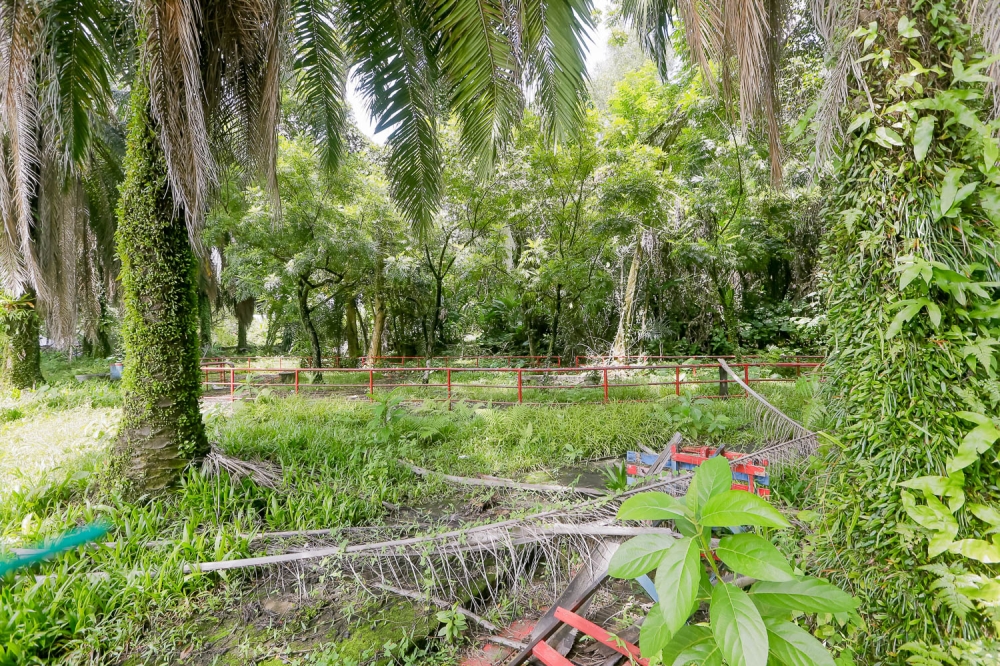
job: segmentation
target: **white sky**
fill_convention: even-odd
[[[353,111],[358,126],[361,131],[380,145],[384,143],[390,131],[384,131],[378,134],[374,133],[374,125],[366,105],[356,87],[356,77],[350,76],[348,83],[347,98]],[[589,73],[593,74],[597,65],[607,58],[610,31],[602,20],[597,26],[596,30],[591,31],[587,62],[587,68]],[[593,5],[603,14],[609,8],[610,0],[594,0]]]

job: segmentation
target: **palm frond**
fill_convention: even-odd
[[[90,143],[94,119],[103,116],[108,112],[111,93],[109,71],[111,60],[110,49],[113,8],[104,0],[53,0],[41,4],[40,19],[43,29],[41,52],[41,78],[43,82],[39,95],[41,125],[48,138],[47,143],[57,150],[64,165],[69,166],[84,160]]]
[[[467,156],[478,162],[481,172],[488,174],[521,116],[524,100],[520,85],[520,69],[516,51],[517,39],[516,26],[512,24],[507,2],[493,0],[440,0],[433,6],[435,30],[441,34],[442,71],[450,86],[450,105],[457,115],[461,126],[461,142]]]
[[[847,3],[842,0],[811,0],[811,10],[814,24],[826,44],[828,61],[833,62],[827,74],[819,99],[815,118],[816,136],[813,160],[814,168],[820,169],[825,168],[837,145],[842,131],[840,116],[848,97],[848,78],[852,73],[861,86],[865,86],[858,62],[857,40],[849,38],[849,34],[858,26],[858,3]]]
[[[296,75],[295,96],[304,103],[307,121],[317,141],[321,163],[328,171],[336,170],[345,148],[344,141],[347,120],[346,93],[347,64],[342,42],[333,21],[333,8],[329,0],[293,0],[291,6],[293,69]]]
[[[0,5],[0,140],[0,214],[2,214],[5,238],[0,243],[0,278],[3,288],[18,296],[36,281],[38,272],[31,246],[31,228],[33,223],[31,201],[36,183],[35,165],[37,161],[35,85],[36,79],[35,54],[39,23],[33,7],[20,0],[4,0]]]
[[[377,132],[389,129],[387,169],[392,197],[418,233],[428,230],[441,195],[441,154],[437,125],[438,107],[437,102],[438,80],[431,52],[436,46],[428,26],[429,22],[420,5],[401,0],[382,0],[378,2],[347,0],[344,5],[350,51],[357,65],[359,88],[374,116]]]
[[[1000,55],[1000,0],[972,0],[966,4],[969,23],[978,35],[986,52],[992,55]],[[992,81],[989,87],[993,100],[993,117],[1000,117],[1000,62],[993,62],[986,70]]]
[[[176,209],[184,214],[192,247],[200,253],[203,212],[214,177],[214,168],[206,119],[200,54],[201,46],[199,27],[202,17],[201,4],[192,0],[143,0],[138,7],[140,29],[145,36],[141,55],[148,78],[152,116],[165,154],[168,178]]]
[[[558,140],[572,135],[584,120],[586,87],[585,36],[593,27],[591,0],[526,0],[521,4],[522,46],[527,85],[534,93],[534,102],[541,112],[547,133]]]

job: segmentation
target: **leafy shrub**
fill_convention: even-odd
[[[683,501],[661,492],[645,492],[627,499],[619,509],[619,520],[673,520],[683,538],[662,534],[641,535],[626,542],[614,554],[608,571],[617,578],[635,578],[656,569],[655,585],[659,598],[641,627],[640,642],[643,656],[660,655],[664,664],[700,663],[763,666],[770,663],[834,666],[833,657],[820,642],[791,619],[802,614],[833,614],[842,618],[856,616],[857,600],[823,579],[799,575],[775,546],[759,535],[748,532],[724,536],[713,546],[712,528],[747,526],[782,529],[791,524],[765,500],[747,491],[731,490],[731,468],[724,458],[713,458],[699,467]],[[732,573],[757,579],[749,593],[724,580],[718,562]],[[688,620],[704,601],[708,606],[709,624],[688,625]],[[702,563],[703,558],[709,563],[715,583]]]

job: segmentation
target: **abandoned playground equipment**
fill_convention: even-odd
[[[571,662],[612,666],[626,659],[631,663],[645,663],[636,652],[640,637],[638,623],[610,634],[599,625],[610,621],[603,609],[621,603],[624,580],[609,581],[610,559],[625,539],[642,533],[681,538],[672,528],[635,521],[615,521],[623,501],[654,490],[680,498],[688,489],[699,461],[686,460],[680,434],[675,434],[656,462],[664,470],[635,470],[647,478],[618,494],[596,489],[520,483],[489,477],[456,477],[399,462],[413,471],[447,483],[490,486],[503,490],[506,500],[522,502],[515,517],[482,524],[419,523],[410,518],[381,526],[245,534],[251,557],[183,564],[184,574],[262,569],[303,582],[334,572],[372,594],[404,596],[464,617],[477,627],[472,636],[479,652],[462,662],[467,666],[502,663],[517,666],[534,657],[548,666],[565,666]],[[757,440],[740,451],[724,451],[736,484],[749,465],[766,466],[768,474],[795,473],[798,464],[817,450],[817,435],[780,411],[745,382],[742,371],[719,359],[718,366],[747,399],[745,409]],[[729,574],[712,580],[747,587],[755,581]],[[703,452],[705,461],[722,452],[720,447]],[[648,580],[639,582],[651,597],[656,591]],[[593,637],[596,641],[576,641],[579,631]],[[549,508],[537,511],[539,496]],[[596,598],[612,600],[611,604],[592,603]],[[509,603],[511,599],[530,599],[530,603]],[[168,542],[146,543],[152,549]]]
[[[742,375],[738,383],[719,366],[728,357],[688,357],[683,362],[670,364],[610,365],[571,367],[490,367],[486,366],[329,368],[288,367],[274,359],[246,357],[244,362],[207,360],[201,366],[203,390],[206,397],[234,400],[254,396],[265,389],[273,393],[315,396],[345,395],[373,399],[377,393],[395,390],[412,400],[488,402],[495,404],[561,404],[556,396],[559,391],[572,391],[572,402],[644,401],[672,394],[679,396],[686,387],[694,387],[706,397],[746,396],[739,387],[756,383],[793,382],[804,373],[814,372],[824,364],[819,357],[797,357],[793,360],[758,360],[748,357],[733,365]]]

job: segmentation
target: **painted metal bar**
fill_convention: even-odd
[[[635,645],[614,637],[603,628],[576,614],[559,606],[554,614],[557,619],[569,625],[590,636],[599,642],[643,666],[648,666],[648,659],[641,658],[639,648]]]

